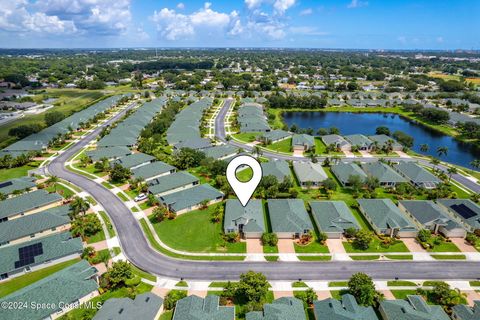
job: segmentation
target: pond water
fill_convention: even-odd
[[[294,124],[301,128],[313,128],[315,132],[320,128],[326,128],[335,127],[339,128],[341,135],[359,134],[370,135],[375,134],[375,129],[380,126],[385,126],[389,128],[392,133],[397,130],[402,131],[414,137],[414,145],[412,149],[418,153],[439,157],[436,152],[438,147],[447,147],[448,151],[447,155],[442,155],[441,160],[466,167],[471,168],[470,162],[476,159],[480,159],[480,149],[473,146],[473,145],[460,142],[451,137],[435,131],[429,128],[413,122],[394,114],[370,113],[319,112],[284,112],[283,117],[285,122],[289,127]],[[427,152],[420,151],[420,145],[426,144],[430,147]]]

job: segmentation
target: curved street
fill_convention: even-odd
[[[251,270],[264,273],[271,280],[341,280],[348,279],[354,272],[365,272],[377,280],[398,278],[403,279],[436,279],[455,280],[480,278],[480,266],[479,262],[461,261],[355,261],[313,262],[256,262],[198,261],[174,259],[166,256],[153,249],[148,242],[137,220],[121,199],[101,185],[83,176],[70,171],[65,168],[65,163],[77,152],[98,136],[102,126],[86,136],[79,142],[53,160],[48,166],[48,172],[72,183],[91,194],[104,208],[114,224],[123,252],[129,261],[141,269],[162,277],[192,280],[236,280],[241,273]],[[228,99],[217,120],[221,121],[216,128],[217,136],[221,137],[222,131],[224,136],[223,119],[230,104]],[[119,114],[101,126],[107,125],[120,118],[123,114]],[[276,158],[285,158],[285,156],[272,155]],[[249,149],[245,146],[240,145],[243,149]],[[271,155],[264,153],[265,157]]]

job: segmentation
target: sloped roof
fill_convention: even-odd
[[[284,232],[303,233],[304,230],[313,230],[313,226],[310,220],[308,213],[305,208],[303,201],[300,199],[268,199],[268,210],[273,232]]]
[[[350,144],[346,139],[339,135],[333,134],[329,135],[323,135],[321,138],[325,145],[329,145],[334,144],[335,146],[339,146],[350,145]]]
[[[437,305],[428,305],[421,296],[413,295],[409,295],[406,300],[385,300],[380,302],[380,306],[383,310],[386,316],[385,320],[449,320],[450,318],[445,312],[441,306]]]
[[[347,182],[348,182],[350,176],[358,175],[361,179],[365,179],[368,175],[361,169],[359,165],[355,163],[351,163],[339,162],[338,164],[334,165],[332,165],[331,170],[340,181]]]
[[[432,201],[418,200],[402,200],[398,202],[417,220],[424,225],[432,224],[443,225],[447,230],[451,230],[457,228],[461,228],[460,224],[448,216],[448,215],[440,206],[436,204]]]
[[[407,182],[407,180],[399,174],[386,164],[377,160],[376,162],[371,162],[362,164],[362,168],[367,174],[377,178],[380,183],[394,182],[395,183]]]
[[[152,293],[148,292],[136,296],[134,299],[126,298],[116,298],[108,299],[102,306],[93,319],[94,320],[129,320],[133,319],[152,320],[156,320],[155,318],[159,310],[163,303],[163,299]]]
[[[151,184],[149,187],[150,192],[155,195],[159,194],[178,188],[192,184],[199,181],[199,179],[191,174],[185,171],[177,172],[168,175],[162,176],[153,180],[155,184]]]
[[[267,132],[263,134],[263,137],[271,141],[275,141],[287,138],[291,136],[292,135],[288,132],[280,129],[276,129],[269,132]]]
[[[329,178],[322,167],[321,163],[304,162],[300,162],[294,161],[293,166],[294,170],[297,177],[300,182],[317,182],[315,183],[321,182]]]
[[[396,228],[402,231],[413,231],[417,230],[413,222],[408,219],[394,204],[390,199],[359,199],[357,200],[363,210],[370,218],[375,225],[380,229]]]
[[[367,147],[371,146],[372,142],[371,140],[364,135],[360,134],[356,134],[352,135],[349,135],[345,136],[345,139],[350,142],[352,146]]]
[[[238,152],[239,149],[233,146],[224,144],[226,145],[218,145],[203,149],[202,152],[204,152],[206,156],[206,157],[210,157],[216,159],[225,158],[223,157],[229,156]]]
[[[292,138],[292,145],[295,146],[303,146],[312,147],[315,145],[315,141],[313,136],[306,134],[294,134]]]
[[[392,146],[401,147],[402,145],[396,141],[396,140],[391,137],[384,134],[378,134],[380,135],[376,135],[368,136],[368,138],[374,142],[376,141],[377,142],[379,147],[383,147],[383,146],[387,145],[388,141],[392,141]]]
[[[8,195],[18,190],[24,190],[35,187],[36,186],[35,182],[36,178],[35,177],[31,177],[25,176],[27,177],[23,177],[11,179],[0,182],[0,193],[4,195]]]
[[[156,161],[134,169],[132,169],[132,173],[135,178],[140,178],[147,179],[164,173],[169,172],[172,170],[175,170],[175,167],[164,162],[160,161]]]
[[[394,168],[407,178],[416,183],[426,183],[431,182],[436,183],[440,183],[441,181],[440,179],[428,171],[417,164],[413,162],[409,161],[402,161],[399,163],[394,165]]]
[[[261,200],[252,199],[248,202],[247,206],[243,207],[241,203],[236,199],[228,199],[225,206],[224,229],[225,233],[230,228],[238,228],[238,225],[242,224],[244,225],[243,230],[245,232],[262,232],[262,233],[266,231],[264,219],[263,206]]]
[[[95,150],[86,151],[86,155],[91,158],[94,162],[98,161],[103,158],[111,159],[116,158],[117,158],[131,154],[132,152],[128,147],[124,146],[115,146],[111,147],[100,147]]]
[[[474,300],[474,306],[472,307],[465,305],[457,305],[453,306],[453,314],[457,320],[478,320],[480,317],[480,300],[476,300],[475,302]]]
[[[185,209],[195,206],[206,200],[210,201],[224,196],[224,194],[211,186],[207,184],[203,184],[198,186],[193,187],[180,191],[162,196],[158,198],[160,202],[168,206],[176,212]]]
[[[219,306],[219,297],[215,295],[208,295],[204,298],[201,298],[195,295],[191,295],[178,301],[175,310],[174,315],[172,320],[235,320],[235,306]]]
[[[133,167],[137,166],[143,163],[148,162],[155,160],[155,157],[142,153],[135,153],[120,158],[112,161],[112,165],[119,164],[125,168],[129,169]]]
[[[63,199],[59,194],[55,193],[49,193],[42,189],[40,190],[36,190],[32,192],[26,193],[13,198],[5,199],[7,200],[0,201],[0,219],[18,214],[25,212],[51,204],[62,200]]]
[[[480,228],[480,207],[475,203],[469,199],[437,199],[436,202],[444,206],[448,209],[453,212],[461,219],[475,229]]]
[[[268,304],[264,304],[263,308],[263,312],[259,311],[250,312],[245,315],[247,320],[305,320],[306,318],[302,300],[292,297],[283,297],[273,301],[273,302]]]
[[[378,318],[374,310],[371,306],[367,307],[361,306],[356,302],[355,297],[349,294],[343,294],[340,300],[330,298],[320,301],[314,301],[314,312],[317,319],[340,320],[374,320]]]
[[[360,226],[350,210],[343,201],[313,201],[309,202],[312,212],[313,217],[319,229],[324,232],[342,232],[347,229],[350,228],[360,229]]]
[[[271,175],[275,176],[279,182],[282,182],[286,177],[290,177],[291,172],[289,166],[287,162],[283,160],[272,160],[268,162],[262,162],[261,165],[263,178],[264,177]]]

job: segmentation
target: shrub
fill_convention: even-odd
[[[276,246],[278,242],[278,238],[276,234],[274,233],[263,233],[261,240],[263,245],[274,246]]]

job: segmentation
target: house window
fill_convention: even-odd
[[[6,273],[2,274],[0,274],[0,280],[3,280],[8,278],[8,274]]]

